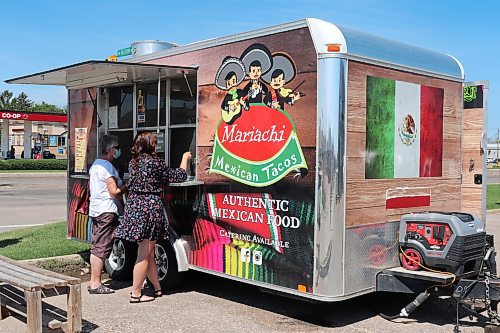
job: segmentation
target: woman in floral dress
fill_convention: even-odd
[[[180,168],[169,168],[164,161],[157,156],[156,151],[157,136],[151,132],[143,132],[138,134],[131,149],[132,159],[129,165],[130,178],[128,183],[129,193],[126,203],[123,223],[116,229],[116,237],[138,243],[138,254],[133,273],[133,282],[130,303],[149,302],[162,295],[156,264],[154,258],[155,243],[159,240],[168,240],[168,223],[161,198],[163,187],[168,183],[185,181],[187,177],[186,170],[191,156],[190,152],[183,153]],[[154,288],[154,298],[143,294],[141,288],[147,275]]]

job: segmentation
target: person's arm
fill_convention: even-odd
[[[106,179],[106,183],[108,191],[112,197],[118,198],[122,196],[126,191],[127,187],[126,183],[119,187],[117,185],[117,181],[115,177],[110,177]]]
[[[186,173],[188,166],[189,161],[191,158],[191,153],[186,151],[183,155],[181,163],[179,168],[174,168],[166,167],[166,181],[169,183],[178,183],[186,181],[187,177],[187,173]]]
[[[181,161],[180,168],[184,169],[184,171],[187,171],[188,167],[188,164],[192,157],[191,151],[190,153],[189,151],[184,153]]]

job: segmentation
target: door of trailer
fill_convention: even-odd
[[[89,168],[98,156],[98,138],[105,134],[117,135],[123,153],[115,165],[124,179],[128,178],[128,163],[131,158],[130,149],[136,134],[145,131],[152,131],[158,134],[158,153],[168,164],[179,165],[183,152],[190,150],[195,159],[196,156],[197,98],[197,67],[182,67],[105,61],[89,61],[9,80],[6,83],[34,84],[67,86],[68,93],[68,237],[90,242],[92,224],[88,215],[88,192]],[[193,179],[195,168],[191,168]]]
[[[462,206],[462,211],[474,213],[484,221],[486,218],[486,179],[487,172],[486,165],[486,142],[487,142],[485,130],[486,126],[488,86],[488,81],[478,81],[476,82],[469,82],[464,84],[463,98],[464,106],[463,110],[462,155],[462,182],[461,186]]]

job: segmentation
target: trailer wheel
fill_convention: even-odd
[[[112,279],[122,281],[127,281],[132,279],[132,275],[133,269],[137,256],[137,244],[120,239],[115,239],[112,251],[110,255],[105,262],[105,269],[106,271]]]
[[[414,271],[418,270],[421,267],[419,266],[424,264],[422,257],[419,251],[411,248],[409,248],[404,250],[405,255],[401,254],[400,255],[401,262],[404,268]]]
[[[364,243],[364,248],[367,249],[366,254],[366,264],[370,267],[380,267],[388,262],[388,252],[390,249],[379,236],[369,236]]]
[[[155,248],[155,259],[157,266],[158,271],[159,279],[162,289],[167,290],[175,288],[181,284],[184,276],[183,272],[179,272],[178,269],[177,261],[174,250],[170,242],[166,241],[161,241],[156,243]],[[152,285],[148,279],[148,283],[151,287]]]

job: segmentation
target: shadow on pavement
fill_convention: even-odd
[[[403,294],[379,293],[373,293],[342,301],[329,303],[295,299],[274,294],[257,287],[199,272],[188,272],[184,286],[169,293],[197,292],[228,300],[283,315],[280,324],[285,324],[298,320],[322,327],[334,328],[347,326],[377,316],[380,312],[390,315],[396,314],[414,298]],[[441,298],[433,297],[413,313],[411,317],[406,319],[397,319],[395,323],[402,325],[418,322],[439,325],[454,324],[456,320],[456,302],[450,298]],[[461,325],[477,327],[484,327],[486,320],[472,321],[468,320],[468,313],[460,309],[459,314]]]

